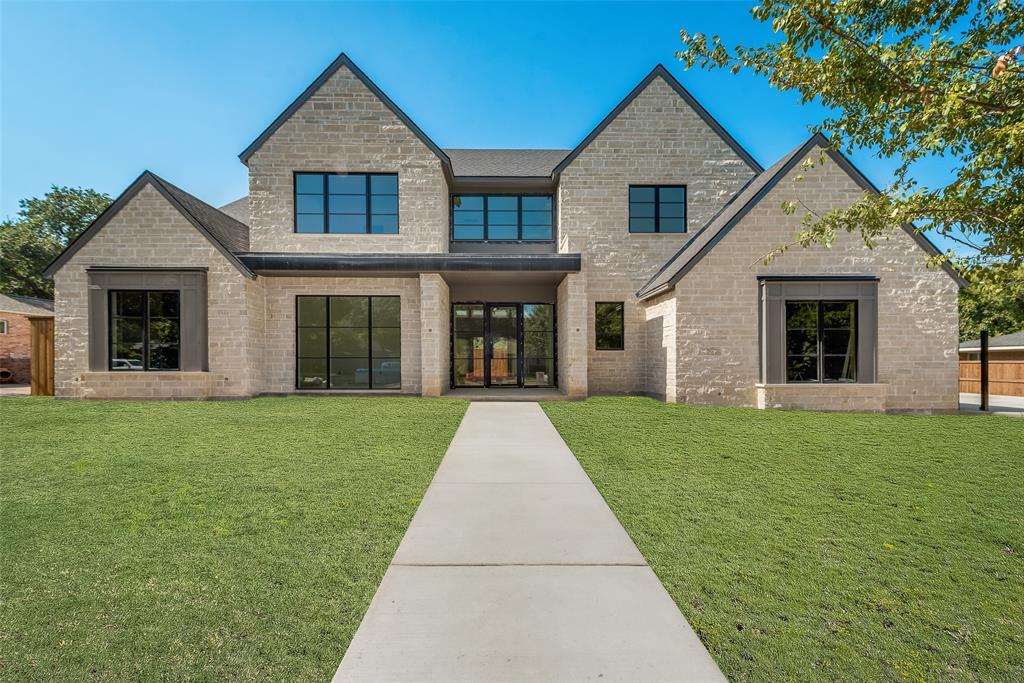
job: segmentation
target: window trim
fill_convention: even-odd
[[[516,193],[512,192],[501,193],[489,192],[455,192],[450,194],[449,208],[450,224],[449,238],[451,242],[464,243],[488,243],[535,244],[554,243],[556,232],[556,201],[553,193],[533,192]],[[517,197],[517,239],[489,239],[488,197]],[[551,237],[540,239],[523,238],[523,197],[545,197],[551,199]],[[456,208],[454,202],[456,197],[481,197],[483,201],[483,239],[458,238],[455,235],[455,212]]]
[[[402,390],[402,375],[401,371],[402,349],[401,337],[403,305],[401,295],[397,294],[307,294],[305,295],[295,295],[294,353],[293,358],[295,362],[294,377],[294,386],[297,391],[336,391],[359,392],[397,392]],[[330,354],[330,330],[343,328],[331,328],[331,298],[359,298],[367,300],[367,341],[368,383],[366,388],[335,389],[330,386],[330,362],[332,358]],[[391,387],[375,388],[373,384],[373,298],[391,298],[399,300],[399,326],[395,328],[381,325],[382,329],[399,329],[399,353],[400,371],[398,388]],[[327,373],[326,386],[321,388],[300,386],[299,330],[304,329],[321,329],[316,326],[299,326],[299,300],[303,298],[325,298],[325,324],[323,328],[326,333],[326,354],[324,358],[327,364]],[[305,357],[301,359],[316,359],[316,357]],[[390,355],[387,359],[393,359]]]
[[[817,318],[816,323],[816,353],[817,379],[811,380],[790,380],[788,376],[789,364],[788,343],[789,329],[784,320],[783,335],[784,364],[783,369],[784,384],[806,385],[823,384],[829,385],[848,384],[855,384],[860,382],[860,344],[858,335],[860,331],[859,316],[859,300],[855,299],[783,299],[783,314],[790,303],[812,303],[816,305]],[[854,380],[826,380],[824,376],[825,355],[824,350],[824,304],[853,304],[852,322],[853,326],[851,332],[854,342]]]
[[[625,351],[625,315],[624,317],[625,307],[625,301],[594,301],[595,322],[594,326],[595,336],[595,351]],[[621,345],[617,347],[600,347],[597,335],[597,307],[601,305],[613,305],[618,306],[619,310],[621,331]]]
[[[642,235],[659,234],[679,235],[688,233],[688,190],[686,184],[629,184],[627,191],[627,228],[629,233]],[[630,210],[631,203],[628,192],[634,188],[653,188],[655,192],[654,203],[654,232],[634,231],[631,224],[632,216]],[[683,213],[682,220],[683,230],[679,232],[665,232],[661,231],[660,200],[660,189],[683,189]]]
[[[9,323],[7,319],[0,319],[0,335],[9,335]]]
[[[182,372],[182,349],[183,345],[182,324],[182,294],[180,289],[112,289],[106,290],[107,306],[106,316],[107,320],[107,370],[111,372]],[[145,303],[145,309],[142,317],[143,323],[143,367],[139,369],[113,369],[113,319],[115,318],[113,302],[114,295],[123,292],[142,292]],[[149,309],[149,297],[150,293],[175,294],[178,298],[178,316],[174,319],[178,320],[178,362],[176,368],[149,368],[149,346],[150,342],[149,327],[150,314]],[[163,318],[172,319],[167,316],[159,316]]]
[[[401,233],[400,192],[399,172],[342,172],[297,170],[292,172],[293,178],[293,234],[315,235],[324,234],[342,236],[369,235],[397,235]],[[361,233],[333,232],[329,231],[330,203],[329,176],[354,176],[365,176],[366,182],[365,186],[366,212],[365,231]],[[298,228],[298,197],[297,178],[301,175],[323,175],[323,191],[322,196],[324,197],[323,232],[300,232]],[[373,211],[372,203],[371,180],[372,176],[394,176],[396,180],[396,208],[395,212],[396,224],[396,231],[392,233],[376,232],[371,231]]]

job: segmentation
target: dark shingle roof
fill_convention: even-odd
[[[248,195],[220,207],[218,210],[224,213],[242,223],[248,225],[249,218],[248,203]]]
[[[232,217],[197,198],[156,175],[151,173],[153,180],[162,185],[173,198],[223,246],[232,252],[246,252],[249,248],[249,231],[248,226]]]
[[[569,154],[570,150],[558,149],[445,149],[444,151],[451,160],[454,176],[485,177],[550,177],[554,168]]]
[[[0,294],[0,311],[25,315],[52,316],[54,309],[54,301],[29,296]]]
[[[995,349],[995,348],[1016,347],[1024,347],[1024,330],[1000,336],[989,337],[989,347]],[[975,349],[980,349],[980,338],[960,343],[960,350]]]

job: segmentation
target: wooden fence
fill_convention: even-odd
[[[1019,360],[1007,361],[995,361],[989,360],[989,395],[999,395],[1024,397],[1024,361]],[[981,388],[981,376],[980,361],[972,361],[960,360],[960,392],[980,394]]]
[[[49,396],[54,395],[54,319],[50,317],[30,317],[31,331],[31,396]]]

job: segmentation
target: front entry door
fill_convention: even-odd
[[[519,318],[517,305],[501,305],[489,304],[488,309],[489,331],[486,348],[486,362],[489,373],[487,384],[491,386],[517,386],[521,385],[519,363]]]
[[[452,308],[452,387],[555,387],[555,336],[554,305],[549,303],[498,304],[486,303],[455,303]]]

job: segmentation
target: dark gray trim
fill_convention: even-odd
[[[640,95],[655,78],[662,77],[673,89],[728,146],[749,166],[758,173],[764,170],[758,163],[682,85],[663,65],[659,64],[554,168],[552,175],[557,177],[636,97]]]
[[[83,232],[68,245],[47,267],[43,273],[45,277],[52,277],[62,267],[105,225],[125,207],[147,184],[151,185],[203,235],[242,275],[255,280],[255,275],[191,213],[169,192],[163,180],[151,172],[146,170]]]
[[[761,201],[791,170],[807,156],[814,147],[822,147],[830,157],[861,187],[867,191],[877,193],[878,189],[840,153],[832,147],[827,137],[820,133],[816,133],[789,155],[788,160],[767,178],[755,178],[736,194],[731,201],[698,231],[635,295],[641,300],[646,300],[671,289]],[[657,285],[652,286],[658,278],[700,238],[726,210],[734,211],[728,219],[706,243],[683,263],[677,265],[677,269],[669,279]],[[927,253],[935,256],[941,252],[911,224],[902,226]],[[756,193],[740,206],[733,206],[735,202],[751,184],[760,180],[761,184]],[[943,262],[942,267],[961,288],[968,283],[948,262]]]
[[[407,273],[450,271],[579,272],[581,268],[581,254],[305,254],[283,253],[250,253],[238,255],[241,261],[254,271],[286,270],[291,271],[363,271]]]
[[[89,266],[84,269],[88,272],[208,272],[208,267],[142,267],[120,266]]]
[[[867,274],[865,275],[756,275],[758,281],[776,282],[805,281],[823,281],[827,282],[834,281],[879,281],[879,276]]]
[[[452,174],[451,161],[447,154],[426,135],[378,86],[343,52],[240,154],[239,159],[246,164],[251,156],[317,91],[342,67],[346,67],[389,109],[442,161],[446,175],[450,178]]]

